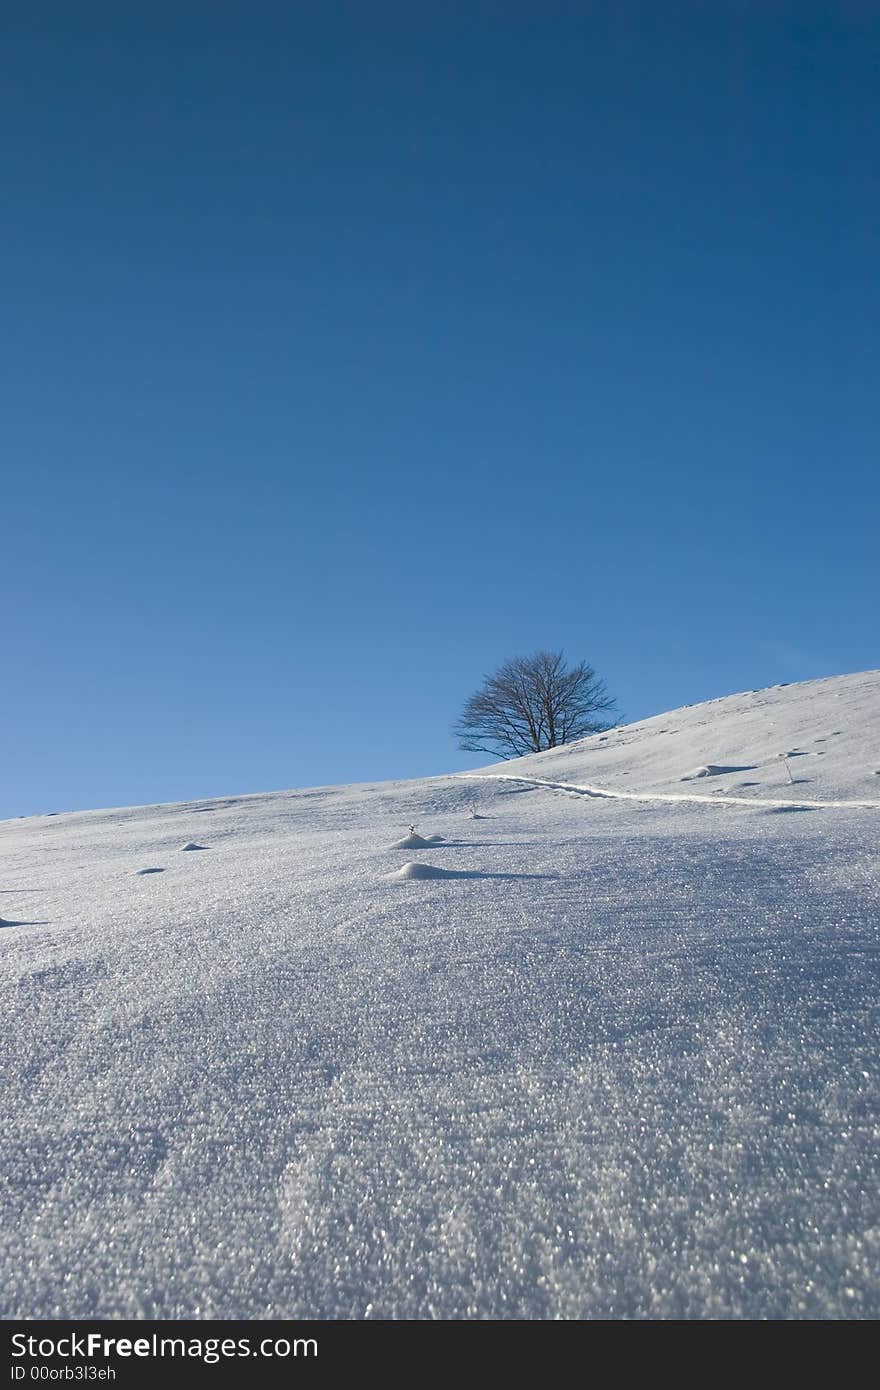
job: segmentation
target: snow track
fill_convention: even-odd
[[[692,803],[714,805],[737,805],[753,808],[790,809],[848,808],[853,809],[880,809],[880,799],[856,800],[852,799],[813,800],[804,798],[786,799],[732,796],[721,792],[711,795],[676,793],[632,792],[516,775],[471,773],[462,773],[455,776],[463,780],[513,782],[567,792],[592,798],[645,803]]]

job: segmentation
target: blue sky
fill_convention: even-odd
[[[495,4],[80,3],[19,6],[5,16],[0,101],[3,154],[3,752],[0,816],[439,772],[479,762],[457,751],[450,727],[481,675],[509,656],[551,646],[594,664],[632,719],[730,691],[877,666],[877,415],[880,12],[853,3]]]

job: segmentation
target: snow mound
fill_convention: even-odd
[[[745,766],[741,765],[735,766],[726,765],[706,764],[679,779],[683,781],[689,781],[729,774],[742,771],[754,770],[754,765]]]
[[[182,847],[182,851],[195,851],[206,850],[210,847],[203,846],[194,842],[189,842]]]
[[[412,861],[407,863],[394,873],[387,875],[388,878],[399,880],[448,878],[457,876],[454,872],[429,864]]]
[[[412,849],[427,848],[437,842],[435,837],[425,838],[415,832],[394,843],[390,848],[395,849]]]

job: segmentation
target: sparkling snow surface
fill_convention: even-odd
[[[4,996],[0,1312],[5,1317],[157,1316],[476,1317],[877,1317],[880,1312],[880,1058],[877,985],[880,960],[880,672],[746,694],[675,712],[569,748],[485,770],[521,781],[448,778],[37,818],[0,824],[0,988]],[[526,780],[695,797],[694,801],[615,800]],[[437,840],[423,851],[387,848],[410,827]],[[395,877],[407,862],[431,863],[444,877]],[[701,767],[728,769],[683,783]]]

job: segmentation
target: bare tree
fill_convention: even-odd
[[[604,681],[584,662],[568,668],[562,652],[541,651],[531,656],[512,659],[484,679],[483,685],[467,702],[456,730],[462,749],[507,759],[548,749],[611,727],[618,719],[615,700],[609,695]]]

